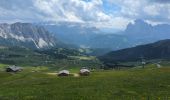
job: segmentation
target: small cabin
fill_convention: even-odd
[[[6,72],[17,72],[22,71],[22,68],[14,65],[12,66],[10,66],[6,68]]]
[[[79,74],[82,76],[88,76],[90,74],[90,70],[84,68],[80,70]]]
[[[61,70],[63,71],[59,71],[58,76],[69,76],[69,74],[70,74],[68,70]]]

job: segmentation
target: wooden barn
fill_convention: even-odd
[[[22,71],[22,68],[14,65],[12,66],[10,66],[6,68],[6,72],[17,72]]]
[[[84,68],[80,70],[79,74],[82,76],[86,76],[90,75],[90,70]]]
[[[67,70],[61,70],[63,71],[59,71],[58,76],[69,76],[70,72]]]

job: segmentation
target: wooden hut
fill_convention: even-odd
[[[69,76],[69,74],[70,74],[68,70],[61,70],[63,71],[59,71],[58,76]]]
[[[84,68],[80,70],[79,74],[82,76],[88,76],[90,73],[91,72],[87,69]]]
[[[14,65],[12,66],[10,66],[6,68],[6,72],[17,72],[22,71],[22,68]]]

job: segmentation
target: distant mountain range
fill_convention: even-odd
[[[144,44],[159,41],[157,40],[170,39],[170,25],[166,24],[161,24],[153,26],[149,24],[142,20],[138,19],[139,20],[135,20],[133,24],[131,23],[129,23],[126,29],[123,34],[127,37],[128,37],[130,42],[134,42],[135,45]]]
[[[170,59],[170,39],[166,39],[168,40],[163,40],[153,43],[145,45],[142,45],[131,48],[124,49],[116,51],[111,52],[103,56],[100,56],[99,59],[105,62],[119,62],[124,61],[122,62],[131,61],[140,61],[142,56],[145,60],[160,59]]]
[[[115,50],[126,47],[127,43],[127,38],[125,36],[112,34],[104,34],[98,29],[94,27],[87,26],[82,24],[72,23],[59,23],[56,25],[51,25],[45,24],[44,27],[49,31],[52,33],[54,33],[54,35],[62,40],[63,42],[76,45],[83,48],[104,49],[102,48],[109,49],[113,49]]]
[[[158,41],[159,40],[166,39],[170,39],[170,25],[164,24],[162,24],[154,26],[151,25],[142,20],[138,19],[133,22],[135,23],[129,23],[124,31],[116,33],[110,34],[106,34],[100,31],[99,29],[85,25],[81,24],[73,23],[59,23],[56,25],[52,25],[46,24],[44,25],[47,30],[53,33],[54,33],[55,36],[59,38],[63,41],[67,43],[78,45],[78,46],[86,48],[103,48],[110,50],[119,50],[124,48],[133,47],[138,45],[145,44]]]
[[[53,47],[57,45],[58,41],[52,34],[47,31],[44,27],[35,25],[28,23],[21,23],[17,22],[19,23],[9,24],[0,24],[0,45],[5,46],[20,46],[34,48],[48,48]]]
[[[128,27],[123,31],[116,33],[111,34],[107,34],[103,32],[99,29],[93,27],[78,23],[61,22],[53,24],[49,24],[49,23],[46,24],[42,23],[44,24],[37,23],[39,24],[24,23],[4,24],[0,24],[0,45],[5,46],[22,46],[32,48],[47,48],[59,46],[63,46],[67,44],[70,44],[65,47],[75,47],[77,46],[83,48],[89,48],[95,50],[97,50],[98,55],[100,50],[104,50],[104,53],[111,51],[118,50],[126,48],[133,47],[138,45],[150,43],[165,39],[170,39],[170,25],[164,24],[153,26],[149,24],[142,20],[135,20],[134,23],[130,23],[126,26]]]

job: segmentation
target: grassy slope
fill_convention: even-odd
[[[0,72],[0,99],[5,99],[9,100],[13,99],[18,100],[70,100],[112,100],[116,99],[131,100],[130,96],[139,100],[148,100],[148,96],[154,100],[156,99],[165,100],[165,97],[170,96],[170,68],[164,68],[156,69],[152,64],[150,68],[142,69],[134,69],[122,71],[98,71],[94,72],[88,77],[58,77],[54,75],[49,75],[44,72],[31,72],[28,69],[20,73],[14,74],[7,73],[3,72]],[[125,95],[127,97],[121,97]]]

